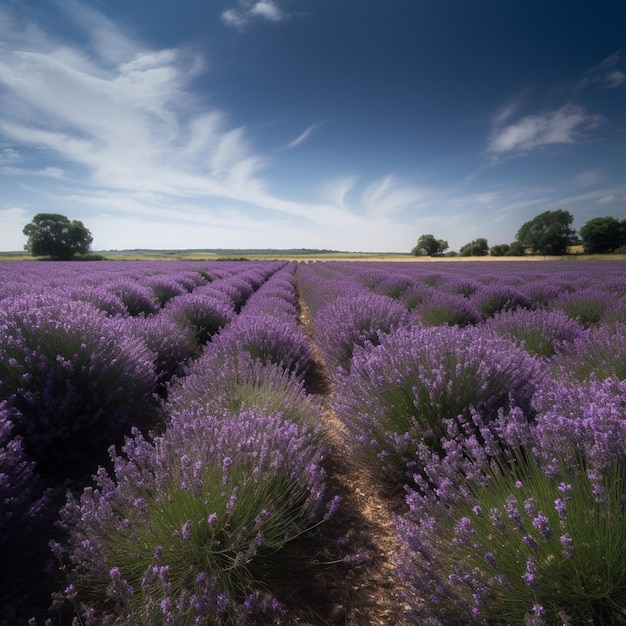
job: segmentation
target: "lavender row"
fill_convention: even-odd
[[[169,380],[184,374],[186,367],[200,355],[206,344],[234,319],[252,294],[285,264],[279,262],[228,266],[217,263],[192,270],[188,265],[141,266],[81,264],[77,272],[72,264],[27,264],[21,273],[12,271],[17,265],[7,264],[2,287],[4,297],[0,302],[0,392],[2,427],[0,466],[12,468],[2,475],[1,541],[8,554],[21,554],[25,576],[33,576],[27,569],[40,566],[45,557],[26,529],[36,527],[39,539],[51,536],[51,525],[64,482],[78,488],[100,464],[107,464],[108,450],[135,426],[144,431],[165,421],[162,404]],[[2,598],[14,596],[18,568],[4,569],[0,582]]]
[[[335,384],[331,404],[344,423],[352,457],[377,480],[404,487],[407,507],[396,523],[402,549],[396,556],[409,624],[475,623],[546,624],[618,623],[624,616],[626,571],[622,548],[625,538],[626,406],[624,399],[626,372],[626,333],[622,263],[577,264],[575,272],[560,266],[513,272],[507,263],[485,275],[482,264],[464,264],[457,275],[442,264],[434,271],[412,263],[399,266],[344,263],[317,268],[314,263],[300,270],[303,292]],[[316,282],[322,295],[316,303]]]
[[[303,539],[332,514],[338,503],[327,490],[324,460],[328,452],[320,419],[321,407],[304,387],[312,361],[311,349],[298,321],[299,311],[294,282],[295,263],[279,269],[246,299],[238,314],[204,347],[201,355],[186,366],[184,374],[170,381],[164,406],[165,428],[161,434],[145,437],[136,429],[120,451],[111,450],[112,473],[100,468],[95,487],[85,489],[79,498],[70,498],[60,514],[68,539],[53,546],[66,574],[66,588],[57,601],[73,604],[86,624],[119,623],[120,619],[136,623],[190,624],[289,623],[286,590],[292,575],[307,579],[307,544]]]

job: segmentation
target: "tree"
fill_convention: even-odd
[[[437,256],[442,254],[449,246],[447,241],[443,240],[438,240],[431,234],[421,235],[416,245],[412,250],[412,254],[416,256],[424,255],[429,256]]]
[[[479,238],[461,247],[459,252],[461,256],[486,256],[489,252],[489,248],[487,239],[483,238]]]
[[[505,256],[525,256],[526,253],[525,248],[519,241],[514,241],[509,245]]]
[[[498,244],[490,247],[490,255],[496,257],[501,257],[507,255],[510,249],[509,244]]]
[[[24,227],[23,232],[28,238],[28,242],[24,245],[25,250],[30,251],[33,256],[48,256],[58,260],[70,260],[76,253],[84,254],[88,252],[93,239],[90,232],[81,221],[70,221],[66,216],[52,213],[41,213],[34,216],[31,223]]]
[[[607,216],[594,218],[588,221],[580,228],[579,233],[586,253],[590,254],[611,252],[626,244],[626,220],[619,221],[616,218]]]
[[[526,248],[531,248],[534,254],[549,255],[561,255],[566,254],[568,246],[575,241],[576,231],[570,228],[574,218],[569,211],[559,209],[554,211],[546,211],[522,225],[516,236],[520,244]]]

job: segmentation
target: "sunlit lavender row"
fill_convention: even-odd
[[[65,612],[86,624],[120,623],[253,623],[286,615],[286,601],[277,594],[283,563],[293,561],[292,551],[303,553],[300,540],[333,513],[338,501],[327,491],[320,407],[304,388],[312,362],[312,349],[301,328],[294,279],[295,263],[270,262],[249,264],[100,264],[78,268],[70,264],[5,266],[0,309],[1,352],[0,357],[2,516],[1,549],[24,567],[2,569],[2,597],[14,603],[29,592],[40,568],[59,580],[53,612],[61,621]],[[54,558],[47,558],[43,538],[49,541]],[[63,488],[70,486],[65,506]]]
[[[330,407],[342,421],[349,460],[386,494],[400,493],[396,526],[400,546],[395,556],[398,596],[409,624],[565,624],[618,623],[626,618],[626,514],[623,509],[626,450],[626,275],[623,262],[391,263],[271,262],[5,263],[0,269],[0,548],[16,565],[0,573],[0,596],[20,619],[41,619],[15,609],[41,602],[32,580],[44,580],[42,595],[54,588],[52,609],[41,611],[55,624],[221,624],[293,623],[294,578],[305,587],[314,570],[317,534],[341,504],[329,485],[331,446],[322,412]],[[320,395],[320,367],[325,367],[331,390]]]
[[[406,620],[413,624],[621,624],[626,618],[626,514],[624,510],[626,457],[626,276],[623,263],[461,264],[322,264],[299,267],[300,289],[314,322],[314,337],[325,356],[335,388],[330,402],[345,426],[352,457],[375,479],[405,490],[405,507],[395,520],[401,547],[396,555],[397,575],[404,588],[398,599],[407,605]]]

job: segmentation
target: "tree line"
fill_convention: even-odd
[[[610,216],[593,218],[588,221],[577,232],[571,227],[574,219],[569,211],[560,209],[552,211],[545,211],[522,225],[512,243],[489,246],[486,238],[478,238],[462,246],[459,251],[459,256],[523,256],[527,254],[555,256],[561,256],[567,254],[569,247],[575,245],[582,245],[586,254],[612,253],[626,253],[626,219],[620,220]],[[441,256],[450,248],[447,241],[435,238],[431,233],[420,236],[411,253],[417,256]],[[447,253],[453,256],[458,253]]]
[[[586,254],[612,253],[626,253],[626,219],[620,220],[609,216],[592,218],[581,227],[578,233],[572,228],[573,216],[569,211],[559,209],[544,212],[522,225],[511,244],[500,244],[489,247],[487,238],[478,238],[462,246],[459,251],[459,256],[522,256],[529,254],[556,256],[566,255],[571,245],[582,245]],[[69,260],[77,254],[86,255],[94,238],[81,221],[70,221],[66,216],[50,213],[41,213],[34,216],[33,221],[24,227],[23,232],[28,238],[24,248],[34,256],[48,256],[55,259]],[[431,233],[420,236],[411,253],[417,256],[441,256],[450,248],[447,241],[435,238]]]

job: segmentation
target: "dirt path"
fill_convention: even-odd
[[[343,570],[335,568],[319,577],[320,587],[327,592],[326,616],[318,616],[323,620],[315,623],[342,626],[400,626],[406,623],[403,616],[405,607],[396,599],[399,582],[394,573],[393,555],[399,547],[393,520],[394,511],[400,511],[403,503],[401,494],[385,494],[383,484],[377,484],[370,476],[351,461],[344,435],[345,427],[328,405],[332,392],[332,382],[328,376],[323,359],[316,345],[312,342],[317,372],[312,390],[320,397],[326,406],[323,417],[328,427],[328,436],[334,453],[330,463],[331,474],[330,479],[331,490],[342,497],[342,505],[335,518],[328,522],[328,538],[331,542],[339,536],[346,537],[348,552],[368,554],[365,563]],[[312,326],[306,303],[301,301],[301,321],[308,336],[312,338]]]

